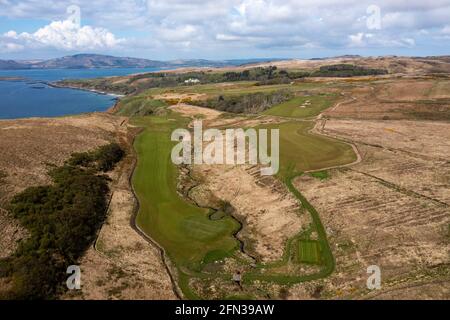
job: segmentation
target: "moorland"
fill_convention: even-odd
[[[59,297],[67,299],[137,298],[148,299],[354,299],[425,298],[448,299],[450,282],[448,247],[450,239],[450,164],[447,158],[450,147],[450,62],[448,57],[409,58],[397,57],[281,61],[225,68],[192,68],[89,80],[65,80],[57,85],[125,94],[109,113],[53,119],[33,119],[0,121],[2,147],[6,152],[1,158],[1,226],[7,236],[1,245],[8,249],[2,261],[21,252],[22,244],[34,235],[33,230],[14,214],[14,204],[33,187],[52,184],[48,163],[60,166],[78,156],[72,152],[94,152],[96,148],[115,142],[124,150],[125,156],[109,174],[105,221],[82,256],[74,256],[86,273],[85,284],[80,292],[61,292]],[[193,119],[202,119],[205,128],[276,128],[280,130],[280,172],[275,176],[261,176],[258,165],[174,165],[169,157],[174,142],[169,137],[175,128],[192,129]],[[369,291],[366,286],[367,268],[371,265],[381,266],[383,283],[381,290]],[[2,267],[1,280],[11,292],[18,285],[11,268]],[[243,276],[239,286],[231,280],[237,272]],[[40,177],[27,180],[32,171]]]

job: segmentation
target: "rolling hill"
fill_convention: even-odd
[[[41,61],[37,60],[26,61],[0,60],[0,69],[14,70],[23,69],[82,69],[105,68],[167,68],[190,67],[215,67],[236,66],[248,63],[263,62],[271,61],[271,59],[256,59],[234,60],[214,61],[202,59],[172,60],[174,61],[161,61],[138,58],[124,57],[117,57],[108,55],[92,54],[78,54],[69,56]]]

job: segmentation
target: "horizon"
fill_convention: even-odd
[[[245,0],[195,1],[187,3],[179,0],[162,1],[158,0],[90,1],[83,0],[54,2],[50,0],[37,2],[30,0],[18,1],[0,1],[0,60],[12,60],[50,59],[83,52],[116,56],[143,58],[162,61],[195,59],[216,60],[263,59],[278,57],[285,59],[306,59],[332,57],[346,55],[375,56],[425,56],[448,55],[450,47],[450,22],[450,4],[444,0],[438,0],[428,4],[418,0],[404,1],[387,1],[323,0],[317,1]]]
[[[119,58],[144,59],[145,60],[161,62],[188,61],[202,61],[221,62],[245,60],[254,61],[268,61],[266,62],[277,61],[302,60],[312,60],[319,59],[323,60],[343,58],[347,57],[364,58],[385,58],[389,57],[406,58],[417,58],[440,57],[445,57],[450,55],[450,54],[434,55],[421,56],[419,55],[397,55],[393,54],[379,55],[368,55],[346,54],[336,56],[316,57],[307,58],[295,57],[290,58],[280,57],[266,57],[256,58],[251,56],[228,59],[210,59],[199,57],[201,58],[178,58],[163,60],[154,59],[151,57],[146,57],[126,56],[97,53],[75,53],[67,55],[53,57],[41,58],[15,59],[16,58],[2,59],[0,57],[0,60],[4,61],[27,62],[35,61],[37,62],[41,62],[69,57],[82,56],[99,56]]]

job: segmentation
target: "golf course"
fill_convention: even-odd
[[[312,171],[333,166],[345,165],[356,160],[356,156],[350,145],[326,137],[310,134],[314,122],[293,120],[278,124],[262,125],[257,128],[280,129],[280,170],[277,176],[301,204],[302,208],[312,216],[312,223],[307,230],[299,231],[298,235],[287,242],[283,258],[279,261],[264,263],[247,258],[236,235],[242,227],[240,222],[231,215],[224,215],[217,219],[211,219],[211,210],[199,207],[176,192],[179,174],[178,169],[171,161],[171,150],[175,143],[170,140],[171,132],[178,128],[186,128],[190,120],[171,112],[164,116],[133,117],[133,124],[143,129],[136,139],[134,144],[138,159],[132,182],[140,206],[136,221],[138,227],[162,247],[174,266],[178,286],[186,298],[195,299],[203,298],[191,285],[200,279],[203,285],[214,282],[229,283],[233,274],[223,269],[213,267],[227,259],[233,260],[236,264],[249,269],[243,276],[244,283],[249,284],[258,281],[288,285],[324,277],[330,274],[334,268],[334,260],[327,240],[326,233],[317,212],[293,186],[292,180],[306,171]],[[318,272],[306,273],[279,273],[281,269],[288,266],[295,271],[299,268],[291,265],[312,265]],[[292,104],[288,103],[277,107],[276,113],[288,114]],[[310,236],[314,231],[318,236],[318,240],[311,240]],[[246,293],[246,298],[256,298],[251,291]],[[222,298],[237,298],[224,292]]]

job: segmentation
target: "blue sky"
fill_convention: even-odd
[[[287,58],[306,58],[332,56],[347,54],[376,55],[402,55],[417,56],[450,54],[450,0],[435,0],[431,2],[414,0],[381,0],[377,1],[337,0],[95,0],[50,1],[46,0],[0,0],[0,59],[19,59],[50,58],[77,53],[97,53],[148,58],[161,60],[194,58],[221,59],[282,57]]]

